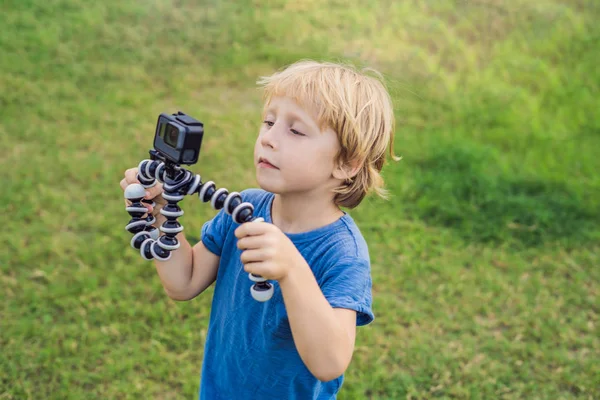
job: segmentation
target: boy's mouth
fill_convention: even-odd
[[[259,167],[268,168],[278,169],[277,167],[270,162],[266,158],[260,157],[258,161],[258,165]]]

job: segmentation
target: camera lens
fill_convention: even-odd
[[[177,127],[170,124],[167,124],[167,125],[164,138],[164,142],[168,145],[174,148],[177,148],[177,144],[179,136],[179,130]]]

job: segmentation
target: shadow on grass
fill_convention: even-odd
[[[458,148],[444,148],[438,154],[416,163],[415,184],[409,196],[411,203],[407,210],[429,223],[454,229],[467,240],[482,242],[510,242],[532,247],[554,242],[560,242],[570,245],[580,244],[597,238],[600,224],[600,210],[585,202],[583,189],[559,183],[505,176],[498,171],[492,172],[489,165],[496,160],[483,154]]]

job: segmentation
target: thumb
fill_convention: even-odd
[[[163,193],[163,186],[162,184],[157,182],[156,185],[153,186],[149,188],[146,188],[146,194],[145,199],[152,200],[156,202],[165,202],[164,198],[160,195]]]

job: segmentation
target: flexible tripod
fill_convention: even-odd
[[[241,195],[236,192],[230,192],[224,188],[217,189],[213,181],[202,183],[200,175],[196,175],[163,157],[156,150],[150,150],[151,159],[141,161],[138,167],[138,174],[137,178],[140,184],[130,184],[125,190],[124,197],[133,204],[125,208],[132,218],[125,229],[134,235],[130,243],[132,247],[140,251],[141,256],[147,260],[166,261],[170,259],[171,251],[178,249],[180,245],[176,237],[178,233],[183,231],[183,227],[176,219],[185,213],[177,204],[187,195],[193,195],[197,193],[200,200],[210,203],[213,208],[217,210],[224,208],[225,212],[231,215],[233,220],[239,224],[255,221],[255,223],[264,219],[253,217],[254,206],[250,203],[242,201]],[[167,218],[159,229],[152,226],[156,221],[141,202],[150,203],[155,207],[155,203],[144,199],[145,189],[155,186],[157,181],[163,183],[163,198],[168,202],[159,212]],[[274,290],[273,285],[264,278],[250,273],[249,278],[256,283],[251,287],[251,295],[255,300],[263,302],[268,300],[272,297]]]

